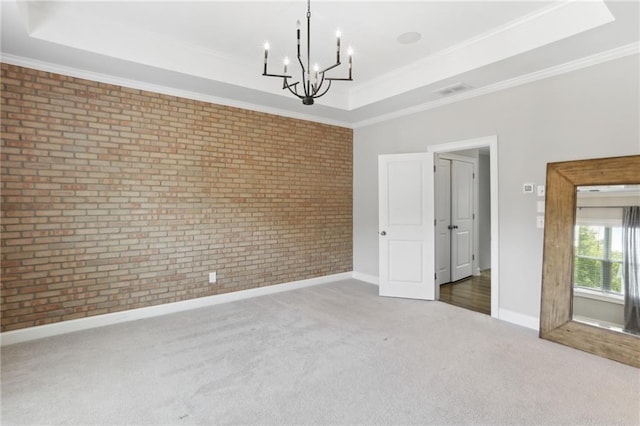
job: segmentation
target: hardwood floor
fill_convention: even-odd
[[[490,315],[491,313],[491,270],[482,271],[481,276],[473,276],[456,282],[445,284],[440,286],[440,301],[457,306]]]

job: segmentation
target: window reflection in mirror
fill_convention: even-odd
[[[615,330],[640,334],[640,330],[636,330],[629,316],[637,314],[636,309],[628,309],[625,316],[625,302],[630,307],[629,297],[639,294],[637,290],[629,289],[629,282],[625,282],[625,273],[631,275],[629,266],[640,251],[640,241],[629,239],[628,219],[623,226],[623,214],[625,207],[640,206],[640,185],[616,185],[612,186],[582,186],[577,188],[576,211],[576,220],[574,232],[573,299],[573,320]],[[627,209],[627,215],[633,212]],[[635,251],[636,255],[628,256]]]

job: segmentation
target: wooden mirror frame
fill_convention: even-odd
[[[540,324],[539,337],[640,368],[640,336],[619,332],[582,323],[573,320],[573,262],[574,252],[573,245],[576,210],[577,186],[636,184],[640,183],[640,155],[631,156],[562,162],[547,164],[544,245]]]

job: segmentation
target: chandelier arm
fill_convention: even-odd
[[[324,73],[337,67],[342,64],[340,63],[342,62],[338,62],[333,65],[328,67],[321,71],[324,75]]]
[[[325,80],[325,74],[323,73],[320,75],[322,76],[320,81],[319,84],[314,85],[314,89],[311,95],[312,97],[316,97],[316,94],[319,92],[323,85]]]
[[[296,85],[300,83],[298,82],[293,83],[295,84],[289,84],[286,78],[284,79],[283,80],[283,89],[285,89],[291,87],[295,88]]]
[[[297,57],[300,65],[302,69],[303,77],[303,82],[304,80],[304,75],[306,72],[306,70],[301,57],[299,54]]]
[[[289,78],[293,77],[292,76],[284,74],[273,74],[268,72],[268,69],[267,58],[265,57],[263,76],[272,77]],[[286,65],[285,67],[285,74],[286,72]]]
[[[292,78],[292,76],[290,75],[279,74],[264,73],[261,75],[265,76],[272,77],[289,78]]]
[[[351,66],[352,66],[351,60],[350,59],[349,66],[349,72],[348,77],[344,78],[345,77],[327,77],[327,80],[332,81],[353,81],[352,76],[352,70]]]
[[[319,95],[315,95],[314,98],[318,98],[323,96],[327,93],[331,86],[331,81],[333,80],[327,79],[329,82],[329,83],[326,89]]]
[[[301,55],[297,54],[299,55],[297,57],[302,70],[302,80],[301,78],[303,89],[305,92],[305,94],[307,94],[307,90],[305,82],[305,75],[307,71],[306,70],[302,60]]]
[[[298,86],[299,82],[297,82],[292,85],[290,85],[287,83],[283,89],[285,88],[287,89],[294,95],[300,99],[302,99],[305,97],[300,95],[297,92],[297,84]],[[293,89],[292,91],[292,87],[296,90],[294,91]]]

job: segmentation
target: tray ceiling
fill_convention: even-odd
[[[638,53],[638,2],[571,1],[567,2],[529,1],[332,1],[312,1],[312,60],[326,66],[332,61],[335,50],[335,30],[341,29],[344,48],[351,45],[354,50],[354,82],[336,82],[329,93],[312,106],[304,106],[282,89],[281,80],[261,77],[263,42],[270,41],[270,68],[278,72],[284,56],[294,57],[296,20],[305,20],[306,1],[139,1],[120,2],[68,1],[60,2],[2,1],[2,61],[84,76],[114,83],[152,89],[161,87],[163,91],[229,104],[348,125],[355,125],[405,110],[477,93],[500,84],[617,49],[624,54]],[[405,44],[400,36],[409,32],[420,33],[418,42]],[[438,90],[449,87],[463,87],[462,91]]]

